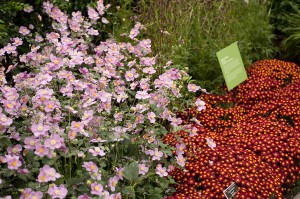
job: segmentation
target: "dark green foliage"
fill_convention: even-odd
[[[299,64],[300,62],[300,25],[299,27],[300,21],[300,0],[286,0],[280,1],[270,0],[269,3],[272,16],[271,21],[275,28],[277,36],[277,42],[280,48],[279,58],[295,62]]]
[[[146,24],[149,34],[148,36],[152,39],[155,52],[159,54],[161,59],[172,59],[175,65],[183,69],[188,67],[188,71],[199,84],[211,92],[217,92],[224,81],[218,61],[215,53],[235,41],[239,41],[239,45],[244,64],[247,66],[257,60],[262,59],[271,58],[276,50],[272,43],[274,36],[272,32],[272,27],[269,23],[269,18],[266,4],[257,0],[250,1],[246,3],[240,0],[232,1],[217,0],[213,1],[201,0],[203,1],[192,0],[187,2],[185,1],[148,1],[144,0],[139,3],[141,9],[140,14],[142,23]]]

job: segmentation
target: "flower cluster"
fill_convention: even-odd
[[[35,198],[49,197],[54,198],[89,198],[93,197],[120,198],[124,196],[133,198],[138,196],[147,197],[151,195],[166,194],[160,189],[153,190],[150,186],[167,188],[168,181],[166,177],[173,167],[169,164],[185,166],[185,159],[182,148],[174,158],[169,146],[162,143],[161,138],[171,126],[177,127],[183,121],[173,113],[171,103],[180,98],[180,81],[185,72],[170,67],[171,61],[164,66],[157,66],[155,57],[150,56],[152,42],[148,39],[138,39],[139,33],[144,27],[138,22],[124,40],[129,42],[117,42],[112,39],[93,43],[93,38],[99,36],[99,31],[93,26],[110,23],[105,17],[105,11],[111,5],[104,5],[102,0],[98,0],[94,7],[88,7],[87,18],[80,12],[73,12],[71,17],[49,2],[43,3],[45,12],[52,21],[52,30],[44,35],[38,34],[33,27],[20,26],[20,38],[12,38],[10,43],[0,50],[0,58],[3,63],[11,62],[8,69],[1,68],[0,89],[0,141],[1,145],[0,158],[1,197],[8,195]],[[30,52],[19,55],[17,49],[26,40],[30,45]],[[13,73],[13,81],[6,80],[5,73]],[[200,88],[192,84],[189,88],[193,93]],[[24,11],[31,12],[33,7],[29,7]],[[144,183],[145,178],[150,184]],[[202,108],[204,103],[198,103]]]
[[[193,125],[193,132],[181,131],[169,134],[164,138],[165,142],[170,144],[174,147],[178,145],[178,140],[180,136],[185,145],[185,152],[186,160],[185,171],[177,168],[170,173],[178,183],[176,194],[167,198],[209,198],[213,199],[224,198],[223,191],[234,181],[240,189],[235,197],[242,199],[255,198],[269,198],[273,193],[278,198],[283,198],[283,194],[287,191],[287,187],[295,182],[300,172],[299,162],[300,158],[299,148],[300,144],[299,134],[300,124],[299,120],[300,116],[300,67],[292,63],[275,60],[264,60],[255,63],[248,72],[248,80],[224,95],[201,95],[201,99],[206,102],[206,109],[200,112],[194,108],[178,114],[182,119],[183,123]]]

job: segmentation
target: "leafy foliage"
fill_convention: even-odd
[[[276,29],[276,32],[278,36],[278,45],[280,45],[280,51],[279,58],[300,63],[300,52],[299,54],[300,46],[300,30],[299,26],[300,20],[300,1],[296,0],[290,1],[292,0],[285,0],[283,1],[271,1],[270,3],[271,15],[272,13],[271,23],[273,23]]]
[[[148,29],[149,35],[154,42],[153,48],[155,52],[159,54],[162,60],[171,58],[176,66],[188,69],[194,80],[211,92],[217,91],[224,81],[221,72],[216,56],[216,52],[235,41],[239,41],[240,50],[246,66],[256,60],[272,57],[276,49],[272,44],[274,36],[272,32],[272,27],[269,23],[269,18],[266,5],[257,0],[251,1],[248,4],[243,1],[200,1],[192,0],[187,2],[185,1],[148,1],[144,0],[139,3],[140,11],[139,11],[141,19]]]

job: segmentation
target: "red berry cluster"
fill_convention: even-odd
[[[225,198],[223,191],[234,181],[240,189],[236,195],[237,199],[268,199],[273,193],[278,199],[282,198],[287,186],[292,184],[299,177],[300,169],[300,67],[292,63],[275,60],[257,61],[248,71],[248,80],[231,91],[227,91],[225,95],[201,95],[201,99],[206,102],[206,109],[200,112],[195,109],[190,109],[183,113],[178,114],[186,124],[191,124],[196,126],[198,135],[190,137],[188,132],[181,131],[169,134],[164,138],[165,142],[173,146],[180,140],[186,144],[186,162],[185,170],[177,168],[170,173],[177,182],[176,193],[168,198],[199,198],[212,199]],[[212,138],[216,144],[216,148],[211,148],[207,145],[206,138]],[[203,126],[195,125],[191,117],[195,117]]]

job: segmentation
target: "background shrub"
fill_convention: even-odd
[[[215,1],[202,1],[192,0],[187,3],[184,1],[154,1],[142,0],[138,5],[138,9],[139,16],[143,24],[147,26],[149,34],[153,41],[153,47],[155,52],[165,56],[160,59],[172,59],[175,65],[182,67],[188,67],[188,71],[198,83],[212,92],[217,91],[219,87],[224,81],[216,56],[216,52],[235,41],[239,41],[239,45],[245,65],[248,65],[256,60],[270,58],[277,49],[271,44],[274,37],[272,31],[272,27],[269,23],[269,17],[266,3],[255,0],[248,3],[241,1],[223,1],[219,0]]]
[[[274,26],[274,30],[277,38],[275,43],[280,46],[280,50],[277,56],[278,58],[286,60],[295,62],[299,64],[300,60],[299,55],[300,57],[299,49],[300,51],[300,30],[299,26],[300,20],[300,0],[284,0],[280,1],[276,0],[268,0],[271,16],[270,23]]]

